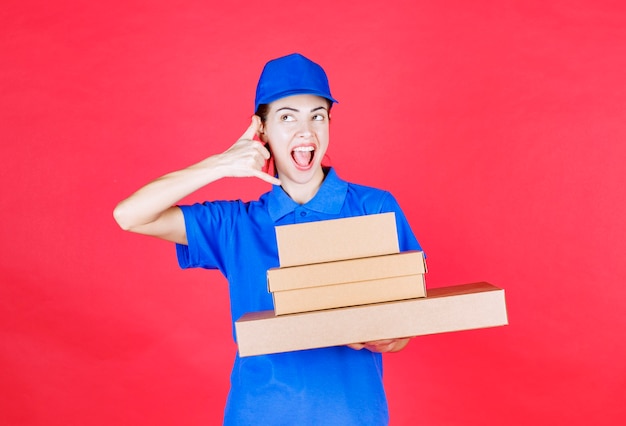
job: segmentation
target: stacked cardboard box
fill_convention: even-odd
[[[268,289],[273,295],[276,315],[280,315],[423,297],[425,293],[424,276],[426,269],[423,253],[419,251],[400,253],[394,213],[381,214],[326,221],[276,227],[280,266],[267,272]]]
[[[487,283],[482,282],[448,287],[429,289],[428,297],[407,300],[296,314],[276,316],[272,310],[245,314],[235,324],[240,357],[250,356],[343,345],[353,343],[457,331],[499,326],[508,324],[504,290]]]
[[[378,214],[281,226],[276,227],[276,232],[280,267],[285,267],[334,261],[390,254],[399,252],[399,246],[394,212]]]
[[[239,353],[242,357],[347,344],[504,325],[508,322],[503,290],[486,283],[476,283],[430,290],[427,298],[424,282],[425,264],[422,252],[399,252],[394,213],[383,214],[276,227],[280,264],[280,268],[268,270],[268,286],[274,297],[275,310],[244,314],[235,324]]]

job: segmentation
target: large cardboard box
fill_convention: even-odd
[[[399,253],[399,247],[395,217],[395,212],[378,214],[281,226],[276,227],[279,261],[281,267],[327,262],[348,259]]]
[[[287,315],[276,316],[273,310],[244,314],[235,324],[239,353],[241,357],[350,344],[392,338],[398,338],[498,326],[508,324],[504,290],[485,282],[430,289],[427,297],[408,300]]]
[[[426,269],[423,251],[412,251],[403,253],[298,266],[271,269],[267,271],[268,287],[273,294],[276,315],[326,309],[422,297],[426,295],[424,276]]]

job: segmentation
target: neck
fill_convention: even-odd
[[[299,204],[305,204],[311,200],[317,193],[323,182],[325,174],[321,167],[311,179],[303,183],[288,180],[281,178],[282,186],[283,190],[289,195],[292,200]]]

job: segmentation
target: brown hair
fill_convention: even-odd
[[[267,119],[267,115],[269,112],[269,104],[260,104],[257,109],[255,113],[255,115],[259,116],[260,117],[262,122],[265,122]]]

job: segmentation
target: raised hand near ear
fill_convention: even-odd
[[[254,115],[250,125],[237,142],[226,151],[218,156],[220,165],[228,169],[226,175],[234,177],[256,177],[274,185],[280,185],[281,183],[279,179],[264,172],[263,169],[270,157],[270,153],[263,143],[254,139],[259,133],[262,124],[260,117]]]
[[[280,180],[262,171],[266,162],[270,157],[270,153],[260,141],[254,139],[258,134],[262,124],[259,116],[253,116],[249,127],[234,145],[221,154],[213,155],[191,166],[164,175],[145,185],[116,206],[114,216],[121,228],[130,231],[153,236],[181,244],[187,244],[186,228],[182,211],[176,205],[180,200],[201,188],[219,179],[226,177],[256,177],[274,185],[281,185]]]

